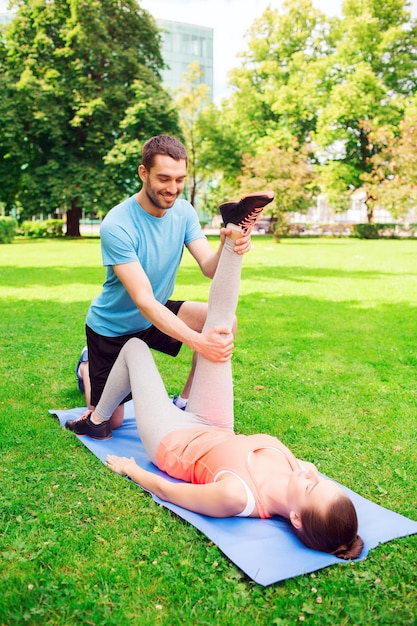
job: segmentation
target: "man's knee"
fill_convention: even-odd
[[[178,318],[182,321],[188,326],[197,332],[201,332],[203,328],[207,315],[208,308],[207,303],[190,301],[185,301],[182,305],[178,312]]]
[[[179,310],[178,315],[179,319],[180,319],[191,328],[197,332],[201,332],[205,323],[207,317],[208,307],[207,303],[201,302],[185,301]],[[235,337],[237,330],[237,317],[234,316],[232,332]]]

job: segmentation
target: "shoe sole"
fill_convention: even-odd
[[[111,435],[107,437],[95,437],[91,435],[74,433],[75,434],[79,437],[89,437],[92,439],[99,441],[103,441],[107,440],[112,439],[112,435]],[[74,432],[73,430],[72,432]]]

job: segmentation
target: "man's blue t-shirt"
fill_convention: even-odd
[[[115,273],[112,266],[131,262],[139,261],[149,280],[156,300],[163,304],[171,297],[174,288],[177,271],[182,257],[184,246],[197,239],[204,238],[196,212],[190,203],[184,200],[176,200],[172,208],[168,209],[163,217],[158,218],[148,214],[138,203],[134,195],[112,209],[103,220],[100,231],[103,264],[106,268],[106,277],[101,294],[91,303],[87,316],[87,325],[100,335],[113,336],[132,334],[150,327],[151,323],[140,313]]]

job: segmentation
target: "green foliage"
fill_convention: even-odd
[[[344,210],[349,206],[352,191],[361,187],[365,189],[369,222],[378,203],[385,200],[398,216],[407,212],[415,195],[414,183],[417,175],[415,158],[407,158],[414,141],[399,143],[395,157],[385,151],[384,143],[376,140],[382,130],[396,138],[400,132],[401,121],[417,87],[416,65],[417,57],[417,22],[411,16],[406,0],[349,0],[343,3],[343,17],[329,19],[313,7],[311,0],[297,0],[283,3],[281,10],[268,8],[249,30],[248,50],[241,54],[242,65],[231,72],[231,83],[235,91],[221,110],[223,123],[227,123],[239,140],[239,155],[248,155],[255,160],[264,158],[266,146],[274,145],[278,150],[291,153],[294,142],[308,155],[308,163],[314,167],[315,181],[304,186],[306,194],[320,187],[335,210]],[[413,176],[401,181],[399,162],[408,164]],[[393,178],[393,168],[398,170],[396,180],[386,194],[384,184]],[[393,193],[401,182],[401,192]],[[413,136],[409,126],[408,137]],[[382,152],[384,157],[377,161]]]
[[[274,202],[266,208],[266,212],[274,217],[276,230],[282,226],[282,215],[289,212],[306,212],[313,202],[314,192],[314,174],[309,159],[308,147],[300,147],[295,140],[284,148],[280,148],[269,138],[262,142],[263,149],[255,156],[246,156],[243,160],[243,172],[239,180],[243,192],[260,191],[267,188],[275,192]]]
[[[414,206],[417,175],[416,157],[417,21],[411,15],[407,0],[345,0],[341,17],[328,18],[313,6],[312,0],[286,0],[279,9],[268,8],[248,31],[248,48],[240,56],[241,63],[229,74],[233,93],[217,107],[208,102],[207,86],[199,84],[199,70],[195,65],[186,73],[175,103],[161,85],[160,37],[153,18],[133,0],[31,0],[16,3],[19,12],[0,43],[0,197],[8,213],[17,202],[24,207],[23,219],[39,213],[50,214],[57,208],[68,212],[68,234],[77,236],[80,211],[105,213],[120,199],[136,190],[141,145],[149,136],[163,132],[184,137],[190,156],[190,200],[196,198],[212,213],[221,201],[260,187],[256,181],[248,181],[248,174],[275,189],[281,211],[306,211],[318,193],[325,193],[334,211],[347,209],[354,189],[364,188],[369,222],[377,205],[383,205],[399,218]],[[265,178],[261,172],[270,156],[275,165]]]
[[[17,221],[10,217],[4,217],[0,216],[0,244],[8,243],[12,242],[16,234],[17,228]]]
[[[120,124],[120,132],[112,147],[104,158],[105,172],[114,185],[106,190],[106,202],[107,210],[120,201],[121,194],[125,195],[134,193],[139,183],[137,172],[143,143],[152,136],[160,134],[169,134],[181,137],[177,110],[173,101],[156,80],[137,80],[132,86],[134,96],[132,104],[128,107]]]
[[[370,136],[383,127],[396,134],[409,97],[416,91],[417,80],[414,70],[416,61],[417,27],[409,12],[407,2],[400,0],[390,0],[382,4],[376,0],[348,0],[343,5],[344,17],[335,24],[335,50],[328,58],[329,91],[326,103],[318,120],[315,139],[323,149],[322,160],[322,172],[325,176],[322,180],[332,195],[340,194],[341,189],[350,190],[363,186],[367,194],[368,219],[372,222],[374,208],[378,200],[377,189],[375,182],[374,158],[383,148]],[[332,170],[331,178],[324,173],[329,166]],[[380,167],[376,175],[380,176],[383,171]]]
[[[187,188],[189,201],[194,205],[198,193],[202,188],[209,173],[201,159],[203,143],[203,138],[199,131],[199,119],[201,114],[209,105],[209,86],[200,82],[203,74],[197,61],[189,65],[188,72],[183,73],[183,85],[175,91],[175,102],[179,112],[181,129],[188,155],[189,160],[188,165]]]
[[[396,225],[391,223],[387,224],[379,223],[367,223],[363,224],[356,224],[352,226],[352,232],[353,236],[363,239],[377,239],[384,238],[395,239],[399,237],[398,233],[398,229]]]
[[[379,151],[371,157],[371,171],[366,180],[373,194],[383,206],[390,210],[394,217],[400,217],[406,215],[408,210],[414,208],[417,188],[416,166],[417,160],[417,101],[415,96],[406,111],[399,127],[399,132],[395,134],[384,129],[378,133],[373,131],[370,135],[372,143],[378,143],[380,147]]]
[[[62,237],[64,234],[63,228],[64,224],[63,220],[55,219],[49,219],[44,221],[32,220],[22,222],[19,228],[19,233],[26,237],[35,238],[47,238],[45,237],[53,238]]]
[[[353,226],[353,231],[354,235],[360,238],[365,239],[379,239],[379,225],[374,223],[366,223],[364,224],[357,224]]]
[[[218,210],[218,205],[223,202],[225,197],[231,197],[236,188],[236,178],[239,174],[241,169],[241,147],[239,141],[228,122],[227,117],[223,119],[216,108],[209,100],[209,89],[207,85],[201,82],[202,73],[197,61],[189,66],[189,71],[183,74],[184,83],[175,93],[175,102],[179,112],[182,133],[189,157],[187,184],[187,196],[191,203],[207,213],[214,215]]]
[[[352,233],[351,232],[351,224],[335,223],[328,224],[324,223],[319,224],[293,223],[288,224],[285,232],[283,236],[291,238],[300,237],[350,237]]]
[[[328,54],[330,44],[327,40],[326,29],[326,20],[323,14],[314,9],[310,0],[298,0],[284,3],[282,12],[268,8],[259,19],[255,21],[249,32],[249,49],[241,55],[243,65],[231,72],[231,83],[236,89],[230,100],[233,107],[234,119],[243,152],[254,153],[258,139],[273,133],[280,135],[283,142],[296,138],[302,144],[310,137],[315,125],[323,91],[318,84],[321,58]]]
[[[205,165],[211,172],[214,181],[219,185],[219,178],[227,184],[236,187],[236,178],[240,173],[241,170],[242,146],[239,135],[236,134],[234,125],[229,121],[227,103],[225,102],[220,112],[212,103],[199,114],[198,125],[199,131],[204,140],[202,154],[202,160]]]
[[[200,121],[205,127],[208,138],[206,143],[208,162],[213,171],[222,173],[217,182],[224,195],[237,195],[244,191],[238,180],[245,162],[250,158],[263,160],[267,150],[273,147],[283,152],[297,144],[304,153],[312,151],[303,145],[311,139],[311,132],[315,127],[318,110],[322,105],[320,91],[317,86],[315,67],[324,51],[320,48],[328,48],[325,17],[313,8],[310,0],[298,0],[285,3],[283,16],[270,8],[255,22],[249,32],[248,50],[241,55],[242,65],[230,72],[230,82],[233,88],[233,95],[222,103],[220,110],[204,112]]]
[[[2,165],[10,164],[0,169],[0,190],[9,190],[3,201],[11,203],[11,192],[24,208],[24,218],[34,214],[53,212],[57,207],[68,212],[68,234],[77,235],[81,210],[110,209],[114,198],[127,195],[136,184],[135,174],[140,157],[139,145],[128,142],[121,176],[112,177],[112,170],[104,166],[106,156],[120,145],[121,140],[131,140],[137,126],[143,126],[143,132],[152,134],[165,128],[170,131],[178,128],[171,98],[163,91],[159,72],[164,67],[160,51],[160,36],[153,18],[133,0],[53,0],[32,0],[19,4],[16,16],[6,32],[0,69],[4,80],[0,89],[0,109],[8,113],[1,127],[6,131]],[[143,134],[137,134],[136,141],[144,140]],[[139,97],[141,106],[136,108]]]
[[[69,626],[93,624],[107,626],[203,625],[210,626],[294,625],[327,626],[358,624],[409,625],[415,624],[415,575],[417,536],[396,539],[372,550],[364,561],[340,564],[263,588],[248,580],[213,543],[193,527],[157,504],[135,485],[112,473],[46,411],[83,404],[77,388],[74,368],[85,341],[84,324],[87,307],[98,292],[103,279],[98,238],[75,240],[19,240],[1,250],[0,387],[0,503],[3,531],[0,535],[0,624]],[[313,460],[321,471],[375,502],[416,519],[417,471],[415,414],[417,359],[417,292],[415,288],[415,241],[287,240],[276,246],[270,237],[253,237],[251,252],[244,257],[238,315],[239,325],[233,359],[236,428],[243,433],[269,432],[283,439],[299,457]],[[210,285],[187,252],[179,272],[175,297],[206,300]],[[170,395],[178,392],[189,371],[192,353],[184,347],[174,362],[169,356],[154,353]],[[214,249],[218,246],[218,237],[211,240]]]
[[[352,191],[356,188],[357,180],[357,174],[354,165],[336,160],[330,160],[323,164],[316,165],[316,170],[323,189],[326,193],[327,200],[334,210],[339,211],[348,210],[351,204],[351,199]]]

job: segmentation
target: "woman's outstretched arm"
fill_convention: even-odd
[[[106,464],[110,469],[119,474],[127,476],[146,490],[151,492],[162,500],[172,503],[197,513],[213,517],[231,517],[240,513],[244,510],[247,502],[246,492],[240,481],[231,475],[224,477],[215,483],[201,484],[179,483],[170,481],[138,466],[133,458],[121,457],[114,455],[107,455]]]

